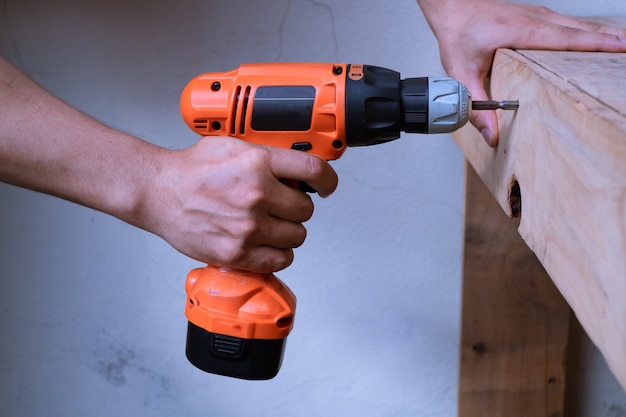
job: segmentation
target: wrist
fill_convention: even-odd
[[[130,224],[153,233],[160,235],[158,228],[159,208],[163,203],[160,197],[164,194],[163,190],[164,186],[163,175],[165,155],[170,151],[147,142],[135,138],[136,143],[133,150],[135,158],[130,162],[114,190],[115,195],[112,199],[113,205],[104,211]]]

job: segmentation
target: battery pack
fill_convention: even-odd
[[[273,274],[260,274],[211,266],[191,270],[187,277],[186,288],[188,301],[185,311],[188,322],[186,353],[188,360],[196,367],[206,372],[243,379],[256,380],[272,379],[277,374],[280,368],[288,335],[293,326],[296,302],[295,296],[284,283]]]

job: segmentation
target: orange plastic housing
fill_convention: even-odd
[[[345,101],[346,65],[325,63],[264,63],[243,65],[236,69],[228,72],[206,73],[193,78],[181,93],[180,107],[183,118],[189,127],[202,136],[219,135],[238,137],[252,143],[305,150],[315,154],[327,160],[337,160],[346,149]],[[255,100],[259,87],[309,86],[315,88],[315,94],[309,128],[305,130],[254,130],[251,117],[255,112]]]
[[[281,339],[287,337],[293,325],[296,303],[296,298],[289,288],[273,274],[257,274],[211,266],[190,270],[186,282],[187,302],[185,314],[189,321],[209,332],[247,339]]]

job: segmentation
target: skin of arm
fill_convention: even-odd
[[[303,181],[314,187],[322,198],[330,195],[337,187],[337,175],[327,162],[316,156],[304,152],[249,144],[237,139],[225,137],[206,137],[187,149],[168,150],[106,126],[53,96],[4,59],[0,58],[0,181],[59,197],[112,215],[126,222],[156,234],[187,256],[210,264],[259,272],[273,272],[287,267],[293,261],[293,249],[305,242],[306,230],[302,224],[313,215],[313,202],[309,196],[282,183],[280,177]]]
[[[556,13],[544,7],[500,0],[417,0],[438,42],[442,64],[448,75],[455,78],[465,84],[471,92],[473,100],[485,100],[489,99],[485,86],[497,48],[622,52],[626,52],[626,29],[590,22],[585,20]],[[470,121],[481,133],[490,146],[495,147],[498,142],[498,126],[495,111],[482,111],[472,113]]]

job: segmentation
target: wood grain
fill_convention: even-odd
[[[568,329],[570,310],[539,262],[517,233],[518,220],[509,218],[500,208],[472,168],[467,166],[466,191],[461,349],[458,416],[463,417],[488,416],[516,417],[529,416],[563,416]]]
[[[496,150],[488,148],[472,126],[467,126],[453,136],[467,158],[506,213],[513,214],[511,196],[512,184],[518,184],[521,197],[521,221],[518,232],[537,256],[575,313],[586,332],[601,351],[618,380],[626,389],[626,54],[501,50],[496,53],[491,82],[491,90],[495,99],[520,99],[520,109],[516,112],[499,112],[500,142]]]

